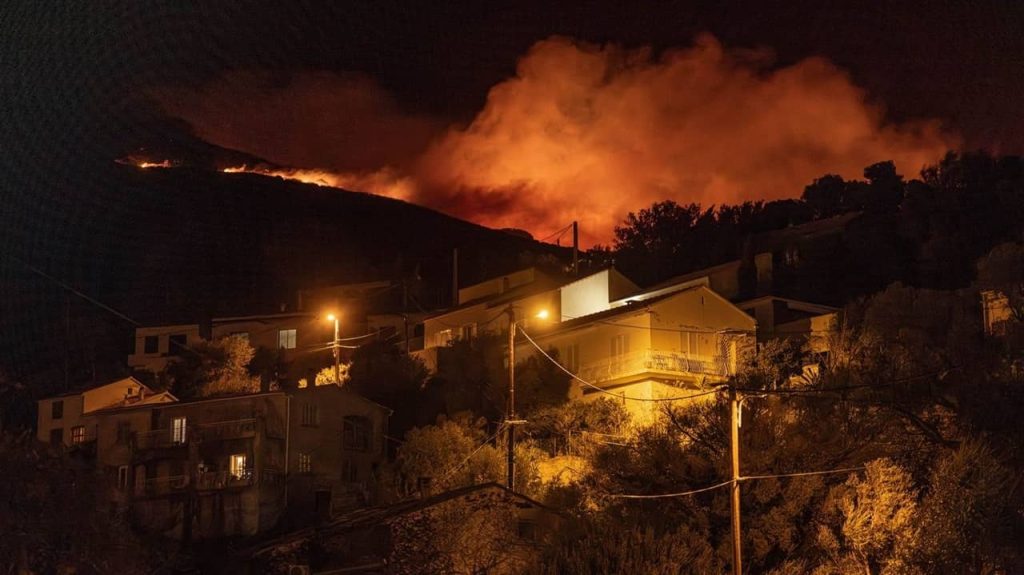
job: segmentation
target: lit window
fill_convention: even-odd
[[[302,420],[302,425],[311,426],[319,426],[319,417],[318,406],[313,403],[303,403]]]
[[[345,416],[343,419],[343,448],[353,450],[365,451],[369,449],[370,443],[371,424],[367,418],[358,416]]]
[[[128,486],[129,475],[128,470],[128,466],[123,465],[118,467],[117,478],[117,486],[119,490],[126,490]]]
[[[453,340],[452,329],[446,329],[438,332],[436,338],[437,336],[437,346],[447,346],[451,344]]]
[[[302,453],[300,452],[298,456],[298,473],[311,473],[311,454],[307,453]]]
[[[247,476],[248,471],[246,466],[247,460],[247,456],[244,454],[235,454],[230,456],[230,464],[229,469],[231,477],[235,479],[241,479]]]
[[[72,444],[76,444],[75,445],[84,443],[86,439],[86,431],[84,426],[73,426],[72,429]]]
[[[51,404],[51,419],[62,419],[63,415],[63,400],[59,400],[55,401]]]
[[[279,330],[279,348],[288,349],[294,349],[296,346],[296,329],[287,329],[285,330]]]
[[[173,443],[182,444],[186,442],[187,437],[186,433],[187,417],[176,417],[172,419],[171,432],[171,439]]]

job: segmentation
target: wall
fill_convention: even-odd
[[[136,328],[135,333],[134,353],[130,354],[128,358],[128,365],[133,368],[158,372],[163,370],[169,360],[182,352],[170,344],[170,335],[185,335],[187,346],[201,340],[198,324],[181,324],[176,325],[143,327]],[[156,353],[145,353],[145,340],[147,336],[154,336],[158,338],[158,345]]]

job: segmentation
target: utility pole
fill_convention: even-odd
[[[333,320],[334,324],[334,336],[333,347],[334,367],[335,383],[340,387],[342,384],[340,377],[340,344],[339,319],[336,315],[332,314],[328,316],[328,320]]]
[[[509,319],[508,364],[508,411],[506,422],[508,429],[507,462],[507,486],[510,491],[514,491],[515,481],[515,383],[514,375],[515,361],[515,338],[516,330],[515,313],[511,304],[508,309]]]
[[[578,222],[573,220],[572,224],[573,236],[573,271],[574,277],[579,277],[579,259],[578,255],[579,251]]]
[[[733,575],[742,575],[741,523],[740,506],[740,467],[739,448],[740,404],[734,381],[730,381],[730,388],[731,459],[732,473],[731,510],[733,545]]]

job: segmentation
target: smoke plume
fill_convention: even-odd
[[[255,98],[218,87],[201,94],[198,111],[171,108],[213,142],[295,166],[360,172],[366,182],[378,182],[379,189],[364,190],[403,198],[490,226],[521,228],[541,237],[573,220],[580,221],[584,243],[607,242],[626,213],[665,199],[709,205],[799,196],[804,186],[827,172],[859,178],[864,167],[880,160],[894,160],[902,173],[912,176],[959,142],[932,120],[893,124],[844,71],[821,58],[809,58],[785,67],[771,67],[767,53],[727,50],[711,35],[702,35],[690,48],[667,51],[655,57],[650,50],[586,44],[558,37],[536,43],[519,61],[516,75],[492,87],[483,110],[468,125],[437,130],[438,122],[402,114],[386,94],[367,80],[335,82],[316,74]],[[385,170],[389,178],[367,177],[373,170]],[[400,191],[386,189],[394,180],[403,183]],[[362,150],[356,143],[381,143]]]

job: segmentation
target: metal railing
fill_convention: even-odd
[[[186,475],[177,475],[175,476],[155,477],[136,483],[134,491],[137,496],[146,496],[163,495],[186,489],[189,484],[189,477]]]
[[[583,379],[595,383],[652,372],[656,373],[725,376],[730,374],[730,362],[728,357],[720,355],[706,356],[692,356],[681,353],[648,349],[643,351],[614,356],[607,359],[582,365],[577,375]]]
[[[152,449],[183,446],[188,443],[189,436],[187,432],[183,434],[175,435],[171,429],[158,429],[146,432],[136,432],[134,438],[134,445],[136,449]]]
[[[254,417],[245,419],[231,420],[207,423],[199,423],[194,426],[194,432],[202,441],[215,441],[250,437],[254,436],[257,430],[257,421]]]
[[[198,490],[213,490],[239,486],[248,486],[254,484],[255,474],[251,468],[246,468],[238,474],[233,474],[228,471],[222,471],[202,472],[197,475],[196,485]]]

